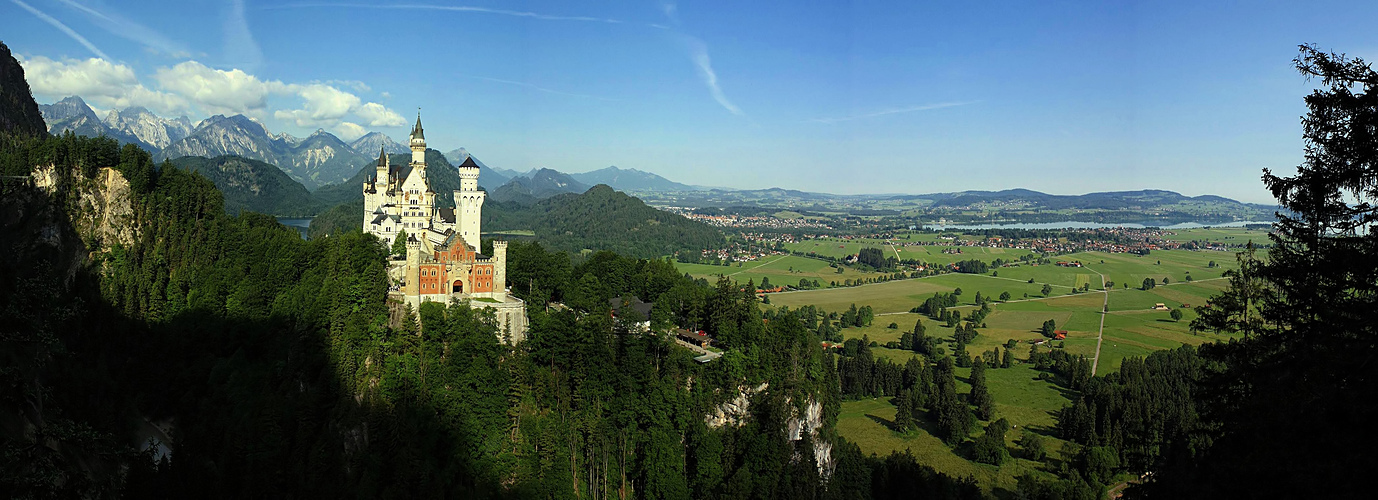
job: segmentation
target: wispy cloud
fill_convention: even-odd
[[[584,16],[569,16],[551,15],[528,11],[522,11],[473,6],[464,6],[425,4],[375,4],[353,3],[293,3],[264,7],[265,10],[297,9],[314,8],[346,8],[396,10],[429,10],[478,13],[530,18],[540,20],[561,21],[594,22],[616,24],[621,24],[622,20]]]
[[[256,70],[262,62],[262,52],[249,28],[245,12],[244,0],[231,0],[228,12],[224,21],[225,55],[230,65],[247,68],[251,72]]]
[[[713,98],[724,108],[735,115],[742,116],[745,114],[735,104],[728,99],[718,83],[718,77],[712,66],[706,44],[701,40],[693,36],[683,35],[690,59],[694,62],[704,83],[708,88]]]
[[[525,82],[478,76],[472,76],[472,78],[493,82],[519,86],[547,93],[573,97],[594,99],[608,101],[619,101],[616,99],[591,95],[565,92],[551,89]]]
[[[948,102],[916,106],[889,109],[862,114],[841,117],[819,118],[808,120],[809,122],[820,123],[834,123],[891,115],[931,110],[954,107],[977,103],[981,101],[965,101],[961,102]]]
[[[108,56],[88,40],[84,37],[60,21],[20,0],[10,0],[15,4],[24,9],[63,32],[84,46],[91,51],[97,56],[102,59],[109,60]]]
[[[174,41],[141,24],[124,17],[117,13],[104,11],[92,6],[72,0],[57,0],[61,3],[87,16],[98,26],[110,33],[133,41],[157,52],[174,57],[184,58],[190,55],[189,50],[182,44]]]

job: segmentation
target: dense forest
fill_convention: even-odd
[[[573,228],[559,246],[515,241],[509,248],[509,283],[529,307],[529,339],[515,346],[500,343],[492,317],[463,303],[408,308],[387,301],[386,250],[371,236],[345,229],[306,242],[267,215],[226,213],[225,195],[209,180],[106,138],[52,137],[9,125],[0,137],[0,286],[0,490],[15,498],[87,497],[870,498],[981,498],[974,479],[945,476],[904,453],[866,457],[834,429],[841,401],[851,398],[891,398],[896,433],[926,426],[963,456],[995,466],[1008,459],[1007,423],[992,411],[984,373],[1009,367],[1011,345],[972,356],[962,346],[978,336],[986,306],[963,317],[950,310],[960,292],[932,296],[916,309],[947,322],[956,345],[949,357],[919,323],[899,341],[921,355],[902,365],[874,357],[865,338],[848,340],[833,354],[820,341],[871,319],[866,307],[830,314],[811,308],[762,311],[753,287],[691,279],[660,258],[667,249],[633,245],[574,258],[564,249],[636,229],[661,238],[657,224],[596,220],[597,210],[637,207],[611,190],[552,198],[588,202],[571,208],[545,208],[546,220]],[[1135,498],[1262,497],[1347,498],[1372,496],[1362,473],[1378,462],[1362,443],[1362,428],[1378,414],[1372,371],[1378,292],[1377,184],[1378,74],[1362,61],[1303,47],[1296,66],[1323,85],[1307,98],[1305,165],[1292,177],[1265,173],[1264,180],[1291,215],[1282,215],[1266,255],[1245,251],[1226,291],[1198,310],[1194,330],[1232,334],[1232,340],[1126,358],[1116,373],[1091,377],[1087,359],[1034,346],[1028,360],[1072,397],[1051,431],[1068,442],[1040,474],[1019,477],[1015,498],[1099,498],[1113,481],[1132,481],[1124,495]],[[676,326],[706,330],[725,353],[705,365],[660,332]],[[651,331],[612,316],[608,299],[631,294],[653,303]],[[1018,452],[1044,460],[1037,433],[1025,433]],[[957,367],[970,366],[969,393],[957,393]]]
[[[230,155],[213,158],[193,157],[182,157],[171,160],[172,164],[181,169],[198,173],[212,182],[221,192],[227,212],[237,214],[245,210],[278,216],[313,216],[322,209],[322,205],[301,185],[277,167],[263,162]]]
[[[553,249],[574,253],[590,250],[606,250],[635,257],[656,258],[682,252],[696,254],[703,249],[722,247],[726,240],[721,232],[708,225],[648,206],[636,198],[614,190],[603,184],[581,194],[570,193],[553,196],[530,205],[484,201],[482,225],[485,231],[494,232],[517,230],[534,232],[534,238]],[[362,223],[362,199],[330,208],[311,222],[312,236],[360,230]],[[443,194],[437,198],[450,199]]]
[[[891,498],[917,490],[957,499],[981,496],[973,481],[952,479],[916,463],[910,454],[868,458],[834,432],[837,384],[830,360],[796,311],[761,312],[754,294],[725,281],[712,284],[683,277],[670,263],[599,252],[572,266],[569,254],[519,242],[510,248],[513,290],[528,301],[532,324],[529,339],[518,347],[500,344],[492,319],[464,304],[428,304],[391,321],[386,299],[385,250],[373,237],[352,231],[306,242],[267,215],[226,215],[221,193],[205,178],[167,164],[158,166],[136,146],[70,135],[44,139],[6,135],[0,165],[8,176],[30,174],[43,164],[52,184],[5,183],[5,240],[14,258],[0,266],[0,305],[9,319],[0,329],[5,418],[0,488],[17,496],[416,497]],[[696,324],[716,337],[728,353],[718,362],[701,364],[666,338],[609,318],[607,298],[629,293],[653,302],[656,326]],[[93,199],[111,206],[127,203],[131,213],[124,227],[91,227],[81,212]],[[110,175],[129,180],[125,196],[112,195]],[[62,233],[55,239],[41,236],[55,226]]]

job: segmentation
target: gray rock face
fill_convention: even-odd
[[[380,148],[389,154],[404,154],[410,152],[409,148],[395,141],[386,135],[379,132],[371,132],[349,143],[350,148],[361,155],[377,155]]]
[[[160,154],[160,159],[188,156],[201,156],[209,158],[224,155],[236,155],[273,164],[309,189],[346,180],[356,173],[370,158],[360,154],[333,134],[320,130],[303,139],[298,139],[287,134],[273,135],[260,123],[242,115],[227,116],[217,115],[204,120],[186,137],[172,143]]]
[[[70,96],[50,105],[39,105],[40,111],[50,130],[58,123],[81,117],[88,117],[93,120],[97,119],[95,112],[78,96]]]
[[[131,107],[120,110],[113,110],[105,117],[104,124],[112,129],[124,132],[137,138],[141,141],[162,149],[174,142],[187,136],[193,129],[189,119],[184,116],[174,119],[164,119],[141,107]]]

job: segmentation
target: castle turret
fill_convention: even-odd
[[[410,137],[410,148],[412,152],[412,164],[420,164],[423,169],[425,165],[425,157],[426,143],[420,117],[418,112],[418,117]]]
[[[493,290],[493,296],[497,298],[500,302],[505,302],[507,295],[505,281],[505,266],[507,245],[507,241],[493,241]]]
[[[486,197],[486,192],[479,190],[477,185],[480,169],[471,156],[458,167],[458,171],[461,181],[459,190],[454,191],[454,197],[456,217],[456,228],[465,242],[476,248],[480,248],[480,223],[482,206]]]

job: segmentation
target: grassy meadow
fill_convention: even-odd
[[[1227,285],[1221,273],[1236,266],[1232,252],[1167,250],[1144,256],[1087,252],[1052,257],[1053,261],[1081,261],[1085,268],[1050,265],[999,268],[993,275],[950,274],[852,287],[771,294],[771,307],[814,305],[830,312],[840,312],[852,305],[871,305],[876,315],[871,326],[841,330],[845,338],[865,338],[878,343],[872,354],[902,364],[916,354],[882,346],[922,321],[929,335],[941,338],[950,354],[952,330],[927,317],[908,311],[936,292],[963,291],[958,309],[966,313],[975,309],[975,292],[994,297],[1008,291],[1011,301],[996,304],[966,351],[974,357],[1014,339],[1020,343],[1012,351],[1018,361],[1028,359],[1030,342],[1044,339],[1038,329],[1049,318],[1068,333],[1067,340],[1050,342],[1072,354],[1096,356],[1097,335],[1103,335],[1096,374],[1115,372],[1123,359],[1188,344],[1197,345],[1222,338],[1210,333],[1192,334],[1188,325],[1197,314],[1189,308],[1202,305]],[[888,397],[843,402],[837,430],[867,453],[882,455],[908,448],[922,462],[955,476],[972,476],[988,491],[1014,489],[1016,477],[1049,466],[1023,459],[1016,443],[1025,431],[1041,433],[1050,457],[1056,457],[1064,442],[1052,437],[1056,411],[1070,403],[1074,393],[1049,381],[1040,380],[1032,365],[1017,362],[1009,369],[987,369],[987,381],[995,402],[997,418],[1005,417],[1013,424],[1006,441],[1014,459],[999,467],[967,461],[961,446],[955,451],[933,436],[931,422],[920,422],[921,429],[902,434],[892,430],[895,410]],[[1220,241],[1226,236],[1262,238],[1262,232],[1226,229],[1183,230],[1185,239]],[[969,368],[957,368],[959,394],[968,392]],[[1184,312],[1181,321],[1172,320],[1167,310],[1152,309],[1159,303]],[[1139,290],[1143,279],[1152,277],[1158,284],[1153,290]],[[1089,283],[1091,292],[1072,293],[1073,287]],[[1109,291],[1099,290],[1102,279],[1115,283]],[[1045,283],[1054,289],[1046,298],[1041,291]]]

